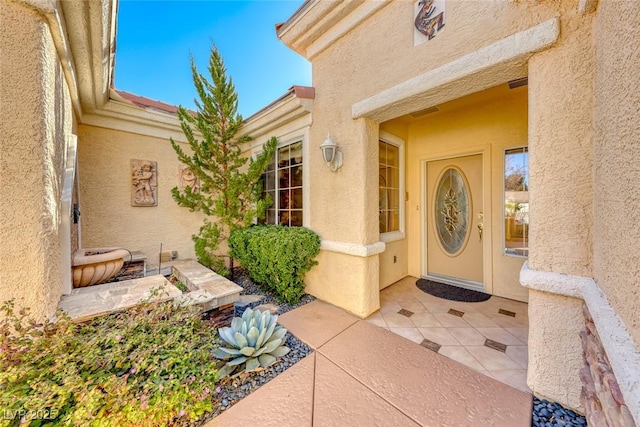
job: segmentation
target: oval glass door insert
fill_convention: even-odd
[[[459,170],[455,168],[448,168],[442,176],[436,190],[436,197],[434,205],[434,215],[436,228],[439,240],[443,248],[448,254],[453,255],[459,252],[464,246],[466,241],[469,228],[470,220],[469,216],[471,211],[469,193],[464,178]]]

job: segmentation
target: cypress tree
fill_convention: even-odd
[[[232,230],[250,225],[255,218],[263,218],[272,200],[261,198],[261,177],[276,150],[277,141],[274,136],[264,145],[263,153],[254,160],[242,155],[242,146],[251,140],[248,135],[238,135],[244,122],[242,116],[237,112],[238,102],[235,87],[225,68],[223,60],[216,46],[212,46],[208,69],[211,81],[198,72],[192,56],[191,67],[194,85],[199,99],[195,99],[197,110],[196,115],[180,105],[177,113],[182,129],[193,154],[187,154],[171,137],[171,144],[180,162],[187,166],[200,181],[200,191],[194,191],[189,185],[182,191],[175,186],[171,191],[174,200],[181,206],[204,213],[206,217],[197,235],[192,235],[198,262],[227,277],[230,271],[224,261],[228,255],[220,252],[220,243],[227,238]],[[196,133],[202,134],[202,139],[196,138]],[[229,264],[233,269],[233,260]]]

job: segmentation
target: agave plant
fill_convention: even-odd
[[[287,330],[281,326],[277,325],[277,316],[267,311],[254,310],[247,308],[241,317],[234,317],[230,327],[219,328],[220,337],[229,345],[225,347],[221,346],[214,350],[214,357],[223,360],[230,360],[219,371],[220,377],[226,377],[244,364],[244,372],[252,372],[261,366],[266,367],[272,365],[278,357],[286,355],[291,349],[283,345]]]

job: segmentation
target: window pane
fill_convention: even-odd
[[[302,144],[303,143],[299,142],[290,145],[290,164],[293,165],[301,164],[302,162]]]
[[[291,211],[291,218],[290,225],[293,226],[297,226],[301,227],[303,224],[303,214],[302,210],[293,210],[295,211]]]
[[[290,154],[290,146],[286,146],[279,149],[278,150],[278,167],[280,168],[289,166]]]
[[[278,224],[288,226],[290,225],[290,215],[289,211],[284,210],[280,210],[279,213],[279,217]]]
[[[400,187],[399,152],[399,147],[379,140],[380,159],[379,164],[379,210],[380,214],[379,227],[380,234],[381,233],[399,230]]]
[[[275,173],[273,172],[267,172],[264,176],[263,174],[264,180],[264,184],[263,189],[268,191],[270,190],[274,190],[275,188]]]
[[[296,208],[298,209],[302,207],[302,203],[303,193],[301,188],[297,189],[295,189],[291,190],[292,199],[291,202],[292,203],[291,208]]]
[[[291,186],[296,187],[301,187],[302,185],[302,173],[303,169],[302,165],[298,165],[293,167],[292,167],[290,172],[291,176]]]
[[[394,167],[390,167],[387,172],[388,178],[388,187],[395,189],[399,189],[399,168]]]
[[[528,256],[529,206],[529,195],[528,158],[528,147],[523,148],[507,150],[505,153],[504,198],[504,219],[505,253],[515,255]]]
[[[280,190],[279,193],[279,203],[278,207],[280,210],[289,209],[291,208],[290,203],[290,197],[289,190],[287,189],[285,190]]]
[[[387,157],[387,150],[388,144],[382,141],[379,141],[379,155],[380,159],[379,161],[380,165],[386,165],[388,164]]]
[[[276,224],[276,213],[275,209],[269,209],[267,212],[267,214],[266,219],[268,224]]]
[[[278,170],[278,175],[279,179],[278,181],[279,185],[279,188],[286,188],[290,187],[290,178],[289,176],[290,170],[287,166],[287,168]]]

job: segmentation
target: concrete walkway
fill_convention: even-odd
[[[386,330],[359,319],[323,302],[316,301],[278,317],[279,322],[297,337],[312,347],[315,352],[208,423],[207,427],[256,425],[275,426],[456,426],[497,426],[514,427],[531,425],[532,396],[493,379]]]

